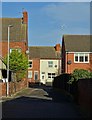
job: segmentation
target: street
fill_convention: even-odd
[[[2,103],[2,117],[5,118],[80,118],[82,117],[79,111],[77,106],[74,103],[68,95],[68,97],[63,94],[61,94],[53,90],[51,87],[41,86],[42,87],[38,87],[28,88],[25,90],[19,93],[16,98],[7,101]]]

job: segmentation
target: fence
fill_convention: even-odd
[[[86,114],[88,115],[86,116],[92,117],[92,79],[82,79],[78,81],[78,102],[82,109],[85,113]]]
[[[69,84],[66,82],[70,79],[70,75],[68,74],[63,74],[59,76],[54,79],[53,84],[53,88],[58,88],[62,90],[62,89],[66,91],[71,94],[72,94],[73,97],[75,102],[78,104],[79,104],[80,107],[83,111],[88,117],[92,117],[92,79],[81,79],[76,82],[71,83],[73,84]]]

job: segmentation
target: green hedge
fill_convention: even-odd
[[[71,75],[71,78],[68,83],[71,84],[73,83],[71,82],[78,81],[80,79],[84,79],[89,78],[87,79],[92,78],[92,72],[88,71],[89,70],[79,69],[75,69]]]

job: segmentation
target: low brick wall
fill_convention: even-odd
[[[3,96],[7,95],[6,94],[6,83],[0,83],[0,97]]]
[[[26,88],[28,83],[27,84],[27,80],[25,79],[23,80],[22,80],[18,82],[9,82],[9,95],[11,95],[21,90],[22,89]],[[0,83],[0,98],[2,96],[6,96],[6,91],[7,87],[6,83]]]

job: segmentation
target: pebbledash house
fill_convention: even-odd
[[[91,44],[92,42],[91,35],[63,35],[62,42],[62,73],[71,73],[75,70],[73,69],[84,69],[90,71],[92,71],[92,51]]]

